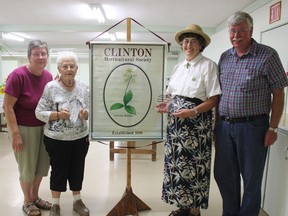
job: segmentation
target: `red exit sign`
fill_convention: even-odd
[[[269,22],[270,24],[279,20],[280,20],[281,14],[281,1],[278,2],[274,4],[270,7],[270,11]]]

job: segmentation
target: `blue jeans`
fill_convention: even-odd
[[[269,117],[267,116],[248,122],[234,123],[230,123],[223,120],[218,121],[215,127],[215,136],[216,140],[215,147],[216,151],[215,154],[214,175],[220,191],[223,201],[223,211],[222,216],[258,216],[261,203],[261,187],[263,174],[267,152],[267,149],[264,144],[265,135],[269,126]],[[241,197],[241,180],[240,176],[242,176],[243,182],[243,197]]]

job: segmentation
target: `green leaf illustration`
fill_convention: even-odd
[[[133,96],[133,94],[131,90],[129,90],[129,91],[125,93],[123,100],[124,104],[126,105],[132,100]]]
[[[136,115],[136,110],[133,106],[127,105],[126,107],[125,105],[125,110],[129,113],[135,115]]]
[[[133,97],[133,94],[131,90],[129,90],[129,86],[131,81],[133,81],[134,77],[133,75],[133,71],[131,69],[127,69],[125,74],[124,75],[128,76],[126,81],[126,78],[125,80],[127,83],[124,94],[123,99],[123,103],[125,104],[119,103],[114,103],[110,108],[110,110],[114,110],[123,108],[125,109],[127,113],[131,114],[136,115],[136,111],[135,107],[127,104],[130,103]]]
[[[114,110],[123,108],[124,106],[124,104],[120,103],[117,103],[113,104],[110,108],[110,110]]]

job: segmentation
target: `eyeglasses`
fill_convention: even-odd
[[[60,67],[64,70],[68,70],[70,67],[70,70],[75,70],[77,67],[77,65],[63,65]]]
[[[45,58],[47,57],[47,53],[46,52],[42,52],[40,53],[36,53],[30,54],[34,57],[39,58],[41,55],[44,59]]]
[[[193,39],[189,40],[190,39],[184,39],[182,43],[185,45],[188,45],[189,43],[193,45],[198,43],[198,40],[197,39]]]
[[[234,35],[237,33],[239,34],[243,34],[250,30],[250,28],[246,28],[244,29],[240,29],[238,30],[234,29],[230,29],[228,30],[229,34]]]

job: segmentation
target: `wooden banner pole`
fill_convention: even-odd
[[[126,156],[127,164],[126,164],[127,169],[126,173],[127,171],[127,176],[126,180],[127,178],[126,185],[126,190],[131,190],[131,147],[136,145],[134,144],[136,143],[129,141],[127,143],[127,147],[128,147],[126,151]]]
[[[131,42],[131,19],[129,16],[127,19],[127,31],[126,29],[127,37],[127,42]]]
[[[108,216],[115,216],[134,215],[138,216],[138,211],[148,210],[152,209],[148,206],[140,199],[133,193],[131,185],[131,151],[132,147],[135,147],[135,141],[127,141],[126,158],[127,162],[126,166],[127,170],[127,176],[126,174],[127,180],[126,185],[126,189],[121,199],[116,205],[107,215]],[[127,42],[131,42],[131,18],[127,17]]]

